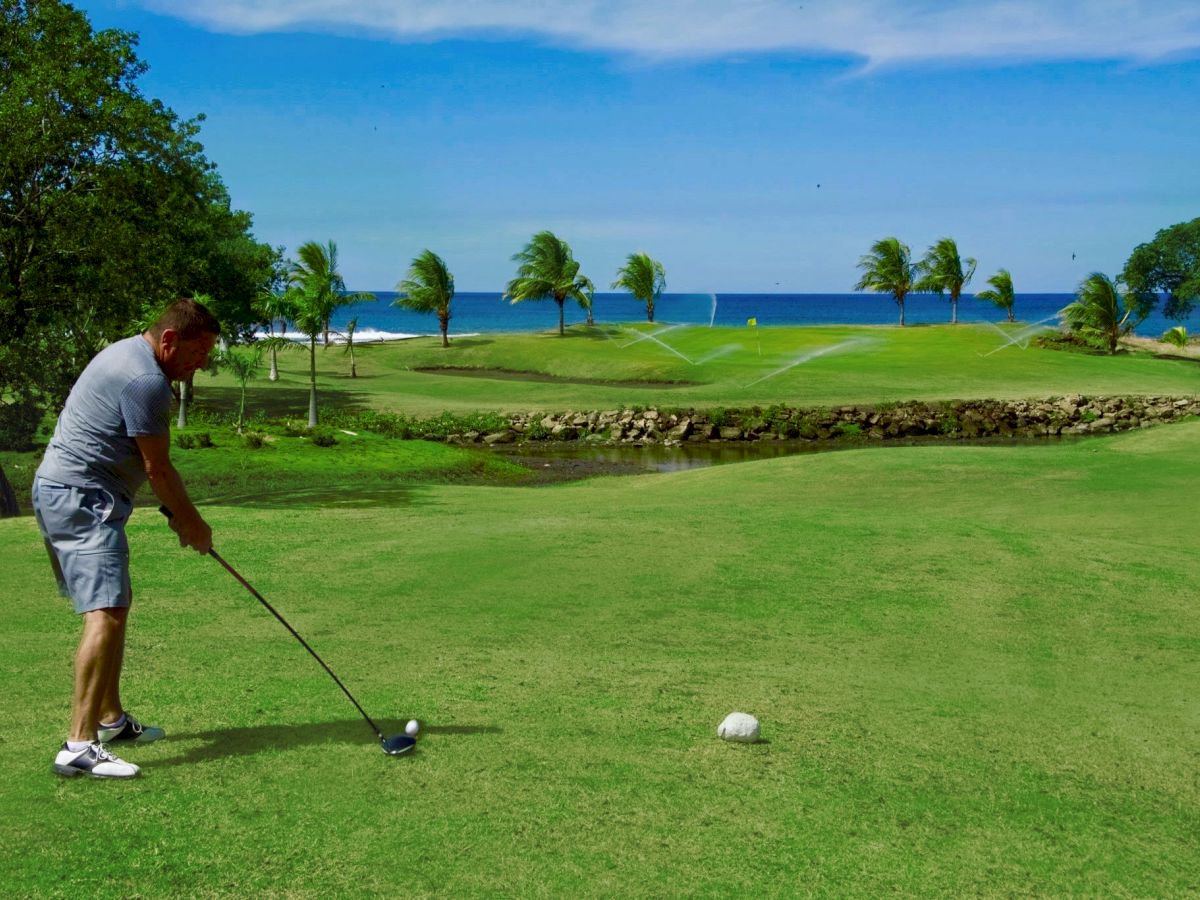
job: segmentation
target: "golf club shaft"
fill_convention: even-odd
[[[383,733],[334,672],[302,637],[269,602],[214,549],[210,548],[208,554],[218,562],[278,620],[323,668],[340,688],[381,740],[385,740]],[[164,506],[160,506],[160,511],[170,520],[174,514]]]

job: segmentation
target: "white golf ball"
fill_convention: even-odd
[[[409,720],[405,727],[405,734],[411,737],[416,737],[420,729],[420,723],[414,719],[413,720]]]

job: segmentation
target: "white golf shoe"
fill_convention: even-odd
[[[93,742],[83,750],[77,751],[68,750],[65,742],[56,756],[53,766],[54,772],[67,777],[86,775],[98,778],[130,778],[138,776],[140,771],[139,767],[123,760],[110,753],[100,742]]]

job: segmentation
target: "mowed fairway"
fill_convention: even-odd
[[[138,783],[62,782],[48,770],[66,721],[76,622],[56,597],[32,518],[0,521],[0,592],[9,603],[0,645],[6,777],[0,785],[0,872],[9,894],[536,895],[1026,895],[1165,896],[1200,890],[1200,631],[1197,481],[1200,423],[1188,423],[1056,446],[878,448],[539,489],[416,485],[399,505],[358,508],[207,506],[220,549],[304,633],[387,729],[419,716],[426,731],[412,758],[388,759],[326,674],[215,562],[179,551],[156,514],[140,509],[131,526],[136,592],[125,699],[133,712],[168,729],[169,740],[127,754],[146,769]],[[761,717],[765,742],[749,747],[718,741],[715,725],[735,708]]]
[[[643,324],[622,326],[574,327],[566,334],[484,334],[452,340],[449,349],[430,338],[355,347],[359,378],[350,378],[349,357],[340,346],[317,350],[322,404],[365,407],[428,416],[444,411],[605,409],[619,406],[740,407],[778,403],[803,406],[967,398],[1019,399],[1076,393],[1174,395],[1195,393],[1200,374],[1198,363],[1129,353],[1114,357],[1041,349],[1029,342],[1039,332],[1027,326],[825,327],[715,328]],[[264,378],[252,383],[248,410],[303,417],[307,411],[308,348],[280,355],[281,382],[270,386]],[[232,409],[238,392],[231,378],[197,377],[199,399]],[[474,377],[419,369],[464,368],[490,377]],[[532,380],[513,373],[535,373],[558,380]]]

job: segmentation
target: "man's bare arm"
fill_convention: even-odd
[[[189,497],[181,477],[170,458],[169,434],[165,434],[136,436],[135,440],[142,455],[147,476],[151,486],[161,503],[172,511],[171,527],[178,535],[182,546],[188,546],[205,555],[212,546],[212,530],[202,517]]]

